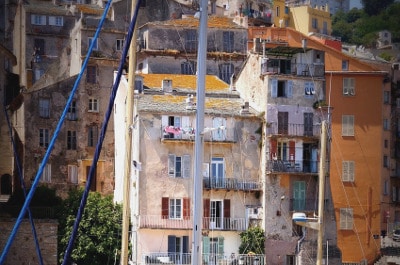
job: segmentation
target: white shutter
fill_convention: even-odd
[[[207,178],[208,180],[210,172],[209,163],[203,163],[203,168],[202,172],[203,178]]]
[[[278,80],[276,79],[272,79],[270,80],[271,82],[271,97],[275,98],[277,97],[278,89]]]
[[[217,129],[212,132],[213,136],[213,140],[222,141],[224,141],[226,138],[226,119],[221,117],[217,117],[213,119],[213,129]]]
[[[310,86],[310,91],[311,95],[314,95],[315,94],[315,90],[314,83],[312,82],[308,85],[310,85],[309,88]]]
[[[287,83],[287,97],[292,97],[293,93],[293,82],[292,80],[288,80]]]
[[[182,116],[181,121],[181,127],[182,139],[189,139],[190,135],[188,132],[190,131],[190,121],[189,116]]]
[[[68,165],[68,178],[69,182],[73,183],[74,184],[78,184],[78,169],[76,165]]]
[[[168,175],[171,176],[175,176],[175,155],[173,154],[169,154],[168,157]]]
[[[182,177],[185,178],[190,178],[191,176],[191,159],[190,155],[183,155],[182,160]]]

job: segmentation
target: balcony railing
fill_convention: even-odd
[[[283,126],[278,126],[278,122],[270,122],[266,132],[267,135],[282,135],[293,136],[316,137],[320,137],[321,127],[318,123],[318,125],[306,126],[304,124],[300,124],[288,123],[287,125]]]
[[[261,68],[262,74],[284,74],[300,76],[311,77],[324,77],[325,73],[325,68],[323,64],[317,63],[313,64],[313,63],[309,64],[303,63],[291,63],[289,67],[285,68],[281,67],[281,60],[270,59],[269,61],[263,64]]]
[[[232,190],[253,191],[260,190],[262,189],[262,185],[260,182],[252,180],[244,180],[232,178],[217,178],[213,177],[215,178],[203,178],[203,187],[207,189],[223,189]]]
[[[265,264],[265,256],[260,254],[245,254],[235,255],[235,254],[227,256],[220,254],[213,254],[208,253],[202,255],[202,265],[212,264],[223,265],[261,265]],[[150,265],[161,264],[191,264],[192,253],[161,252],[151,252],[142,254],[142,264]]]
[[[311,212],[319,210],[318,209],[318,200],[316,199],[307,199],[303,200],[299,199],[295,199],[291,198],[290,201],[289,210],[292,211],[307,211]]]
[[[267,163],[267,170],[270,172],[295,172],[302,173],[318,173],[318,163],[320,163],[316,160],[295,160],[291,161],[277,160],[268,160]]]
[[[165,229],[192,229],[193,225],[192,217],[190,217],[179,219],[170,219],[164,218],[160,215],[140,215],[139,221],[142,228]],[[203,217],[203,229],[214,230],[243,231],[247,229],[248,223],[245,218],[221,218]]]
[[[195,128],[183,128],[171,126],[163,126],[161,129],[161,140],[183,140],[194,141],[195,137]],[[227,142],[235,142],[237,138],[234,128],[214,129],[206,129],[203,135],[204,141]]]

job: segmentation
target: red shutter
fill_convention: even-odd
[[[226,199],[223,201],[224,205],[224,218],[230,218],[230,200],[228,199]]]
[[[270,142],[270,159],[272,160],[277,157],[277,140],[275,140],[271,139]]]
[[[190,218],[190,198],[183,198],[183,216],[184,220],[189,220]]]
[[[203,202],[203,221],[204,229],[209,229],[210,225],[210,199],[204,199]]]
[[[162,203],[161,208],[162,206],[161,213],[162,219],[168,219],[169,217],[169,198],[167,197],[162,197]]]
[[[289,160],[292,162],[296,161],[295,160],[295,141],[289,141]]]

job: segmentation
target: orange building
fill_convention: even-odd
[[[300,48],[305,52],[309,49],[324,51],[325,79],[324,94],[326,103],[331,110],[326,117],[330,123],[329,144],[329,172],[327,180],[330,185],[331,197],[326,200],[332,200],[333,212],[325,211],[325,221],[336,224],[333,229],[327,225],[325,229],[325,239],[336,245],[340,249],[342,262],[346,264],[371,264],[379,257],[381,231],[386,229],[383,206],[384,202],[389,200],[390,196],[386,182],[390,176],[389,167],[390,147],[387,143],[390,139],[390,128],[385,127],[391,115],[384,106],[386,93],[390,90],[390,84],[384,80],[388,73],[373,65],[349,56],[334,48],[328,46],[317,40],[307,36],[290,28],[263,28],[249,27],[249,50],[266,52],[270,49],[282,46],[281,50],[291,48]]]

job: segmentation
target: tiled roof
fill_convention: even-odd
[[[39,14],[43,14],[62,15],[66,16],[67,15],[73,15],[70,8],[65,4],[55,4],[51,1],[29,0],[29,4],[25,4],[24,6],[27,12]],[[75,7],[75,14],[80,14],[81,12],[86,15],[93,15],[100,16],[104,13],[104,9],[97,5],[79,4],[74,5]]]
[[[197,87],[197,76],[195,75],[166,74],[141,74],[143,78],[144,87],[145,86],[151,89],[161,89],[162,85],[162,80],[168,79],[172,81],[172,88],[175,90],[179,90],[191,92],[191,91],[195,92]],[[205,88],[207,92],[225,92],[229,91],[229,85],[217,77],[212,75],[207,75],[205,81]]]
[[[153,25],[169,27],[170,26],[174,27],[191,28],[191,27],[196,28],[199,26],[199,19],[193,17],[193,16],[189,16],[181,19],[176,19],[165,21],[159,21],[147,23],[146,25]],[[227,17],[211,16],[208,19],[208,28],[222,28],[241,29],[246,30],[245,28],[233,22],[233,19]]]

